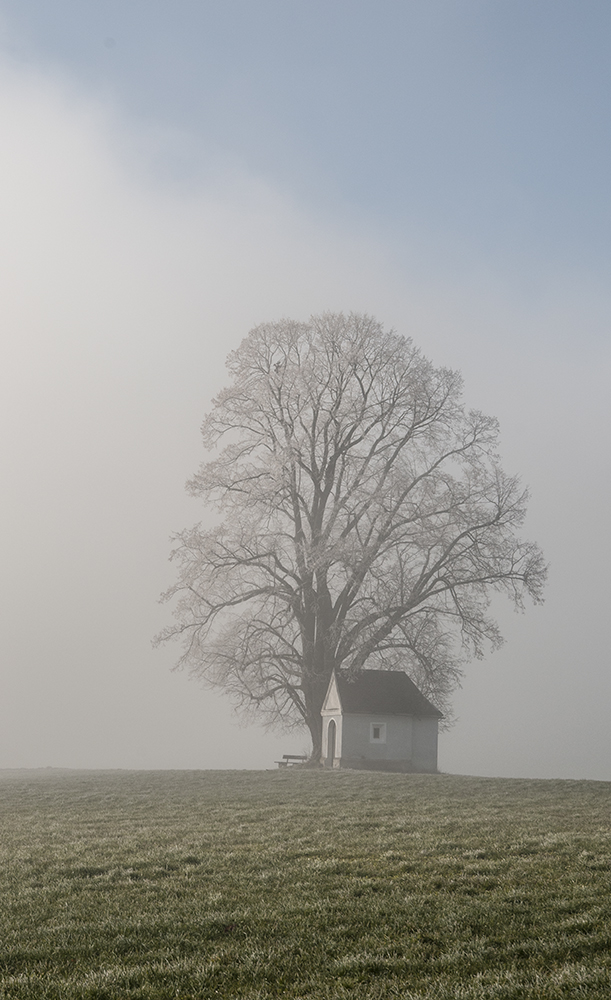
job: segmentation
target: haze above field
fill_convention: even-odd
[[[463,370],[467,403],[500,417],[505,468],[520,473],[533,491],[527,534],[541,542],[551,564],[547,603],[521,617],[498,607],[508,644],[490,659],[471,665],[456,701],[457,726],[440,740],[441,769],[486,775],[610,778],[607,709],[611,696],[608,661],[610,434],[610,159],[611,8],[603,2],[453,0],[401,2],[159,1],[0,0],[0,152],[2,355],[0,374],[2,493],[2,583],[0,767],[267,767],[280,752],[299,752],[308,741],[235,726],[228,703],[169,670],[178,650],[151,651],[150,638],[168,619],[169,609],[155,603],[173,576],[167,561],[170,533],[203,517],[182,486],[202,458],[198,426],[213,394],[224,384],[224,356],[256,323],[286,315],[299,319],[326,309],[367,311],[417,342],[434,361]]]

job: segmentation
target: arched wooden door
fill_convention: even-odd
[[[336,751],[336,723],[333,719],[329,721],[327,736],[327,762],[326,760],[327,767],[333,767]]]

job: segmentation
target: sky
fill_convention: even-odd
[[[204,457],[198,429],[211,400],[225,382],[224,357],[258,322],[331,310],[364,311],[415,341],[433,361],[463,371],[466,403],[500,418],[503,465],[531,488],[525,535],[540,542],[551,565],[546,603],[516,616],[504,602],[496,610],[507,642],[499,652],[469,665],[455,700],[456,724],[440,737],[440,769],[453,773],[610,780],[609,566],[611,239],[611,6],[603,0],[171,0],[0,0],[0,342],[1,490],[0,767],[272,768],[280,753],[308,750],[305,733],[276,734],[239,722],[226,699],[173,670],[178,648],[152,649],[151,639],[171,618],[158,596],[173,582],[170,535],[206,516],[183,487]]]

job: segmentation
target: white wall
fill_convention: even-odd
[[[326,714],[323,710],[322,758],[326,760],[328,753],[328,736],[329,724],[332,719],[336,722],[336,735],[335,758],[341,757],[342,753],[342,747],[343,719],[341,713],[332,713]]]
[[[413,751],[413,719],[407,716],[385,715],[376,716],[364,715],[346,715],[343,719],[343,734],[341,746],[341,757],[353,759],[363,757],[370,760],[411,760]],[[370,742],[371,723],[386,725],[386,743]]]
[[[409,761],[414,769],[420,771],[437,771],[438,722],[436,718],[415,718],[407,716],[387,715],[374,716],[364,714],[343,716],[337,712],[323,712],[322,758],[326,761],[328,754],[328,736],[329,724],[333,719],[336,724],[336,739],[335,758],[354,763],[361,759],[369,761]],[[371,724],[385,725],[386,733],[386,742],[371,742]]]
[[[437,770],[438,750],[438,721],[434,718],[428,717],[426,718],[414,718],[413,743],[413,756],[412,760],[414,767],[418,770]]]

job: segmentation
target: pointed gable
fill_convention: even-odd
[[[322,711],[341,712],[341,703],[337,685],[337,680],[335,672],[333,672],[331,678],[323,704]]]
[[[346,714],[403,715],[442,718],[442,714],[419,690],[404,671],[364,670],[355,679],[346,679],[333,674],[322,710],[341,706],[341,711]],[[333,706],[327,701],[333,696]]]

